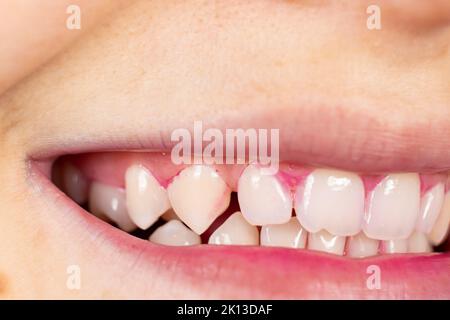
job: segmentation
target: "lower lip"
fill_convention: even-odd
[[[83,228],[74,230],[75,233],[103,234],[102,245],[111,248],[122,256],[138,259],[143,278],[173,279],[170,285],[182,288],[194,297],[232,299],[382,299],[450,299],[450,253],[419,255],[408,254],[379,256],[360,260],[340,257],[311,251],[294,249],[205,245],[192,247],[172,247],[160,246],[132,236],[103,222],[84,210],[66,197],[61,202],[61,194],[37,166],[32,166],[30,179],[39,186],[47,200],[57,204],[60,211],[72,213],[59,218],[65,222],[81,219]],[[129,267],[131,261],[122,265]]]

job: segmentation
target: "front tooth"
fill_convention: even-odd
[[[167,189],[170,202],[175,212],[182,221],[189,227],[198,234],[200,234],[207,230],[214,220],[224,212],[230,203],[231,190],[213,168],[205,166],[195,165],[182,170],[174,179]]]
[[[347,248],[346,252],[347,256],[357,258],[362,258],[377,255],[379,247],[379,241],[377,240],[368,238],[365,234],[361,232],[357,235],[348,238]]]
[[[420,232],[414,232],[408,240],[408,252],[413,253],[415,253],[432,252],[432,248],[428,240],[426,235]]]
[[[145,230],[158,220],[159,217],[170,208],[169,200],[166,191],[146,168],[140,165],[133,165],[127,169],[125,176],[126,194],[126,201],[129,215],[132,221],[140,228]]]
[[[324,229],[333,234],[341,236],[347,236],[356,235],[361,229],[364,213],[364,186],[361,178],[357,175],[352,173],[334,170],[318,169],[310,173],[303,184],[297,188],[295,199],[295,208],[297,216],[301,224],[310,232],[317,232]]]
[[[249,165],[243,172],[238,181],[238,201],[243,215],[250,224],[257,225],[283,224],[289,221],[292,215],[292,200],[288,188],[278,180],[276,176],[263,173],[261,168],[254,165]]]
[[[220,227],[216,229],[210,237],[208,241],[209,244],[224,245],[259,245],[259,233],[257,227],[250,225],[244,218],[241,212],[236,212],[229,217]]]
[[[153,232],[149,239],[151,242],[164,245],[173,246],[184,246],[197,245],[201,243],[200,236],[195,233],[185,226],[181,221],[177,220],[171,220],[160,227]]]
[[[293,216],[288,223],[275,225],[270,225],[262,226],[261,231],[260,238],[262,246],[274,246],[278,247],[299,248],[305,248],[306,241],[307,237],[307,233],[305,229],[303,229],[298,220]]]
[[[69,163],[64,163],[62,170],[62,182],[63,188],[67,195],[78,204],[82,204],[87,201],[88,193],[88,183],[86,179],[78,168]]]
[[[387,240],[382,242],[382,246],[384,254],[385,253],[407,253],[408,251],[408,240],[406,239],[398,239],[394,240]]]
[[[444,241],[449,230],[450,218],[450,192],[447,192],[444,199],[444,203],[442,207],[441,211],[429,235],[429,239],[433,245],[439,245]]]
[[[366,235],[370,238],[384,240],[406,239],[410,236],[414,229],[419,212],[420,206],[420,180],[418,174],[404,173],[402,174],[392,174],[385,177],[369,194],[368,203],[365,214],[365,221],[363,225],[363,229]]]
[[[125,191],[123,189],[117,188],[96,182],[93,182],[90,189],[89,204],[90,212],[97,216],[105,215],[109,219],[117,224],[118,227],[127,232],[134,230],[136,226],[130,218],[129,218],[126,207]]]
[[[333,235],[324,230],[314,233],[309,233],[308,242],[308,249],[313,250],[325,252],[338,255],[343,255],[345,246],[345,237]]]
[[[443,204],[445,193],[445,187],[443,183],[439,183],[425,193],[421,201],[420,213],[418,219],[416,226],[417,230],[424,233],[429,233],[432,229],[437,219]]]

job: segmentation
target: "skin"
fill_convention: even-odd
[[[257,121],[266,126],[274,114],[297,115],[319,128],[322,120],[331,125],[329,136],[320,138],[322,147],[317,158],[330,158],[321,151],[337,142],[341,132],[352,131],[363,138],[352,140],[355,147],[372,137],[383,144],[385,152],[374,147],[359,153],[361,158],[378,159],[381,154],[407,157],[401,152],[408,148],[436,156],[428,161],[441,170],[446,169],[443,159],[450,159],[450,143],[441,138],[449,135],[450,110],[450,7],[447,1],[429,1],[429,6],[412,1],[379,1],[382,11],[382,30],[366,29],[366,7],[374,2],[356,1],[150,1],[96,1],[94,6],[87,1],[79,1],[84,19],[80,32],[65,29],[65,1],[54,7],[51,1],[24,1],[26,6],[10,6],[11,1],[0,1],[0,12],[11,19],[2,18],[0,31],[12,26],[8,33],[1,35],[0,61],[13,61],[0,69],[0,151],[0,178],[3,187],[0,196],[0,244],[0,298],[106,298],[142,297],[153,298],[205,298],[203,290],[191,290],[190,284],[178,283],[175,289],[168,289],[177,279],[160,279],[129,293],[137,279],[133,274],[123,281],[111,262],[104,259],[105,250],[118,265],[123,257],[109,249],[89,248],[89,237],[77,239],[66,235],[74,226],[68,225],[62,230],[58,223],[60,211],[39,199],[39,191],[29,182],[27,161],[40,150],[93,136],[116,141],[132,136],[137,145],[179,126],[201,119],[212,125],[223,125],[223,121],[234,121],[240,116],[264,115]],[[66,266],[74,263],[83,265],[83,291],[71,291],[66,288]],[[340,163],[355,148],[344,152],[333,150],[332,156],[341,167],[356,165]],[[212,288],[209,295],[220,297],[220,288]],[[426,167],[427,163],[411,164],[410,169]]]

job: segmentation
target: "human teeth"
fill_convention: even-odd
[[[136,226],[130,218],[129,218],[126,207],[125,190],[113,187],[97,182],[93,182],[91,185],[89,199],[89,204],[90,212],[97,216],[105,215],[110,220],[117,224],[118,227],[127,232],[134,230]]]
[[[177,220],[172,220],[155,230],[149,239],[151,242],[164,245],[173,246],[184,246],[197,245],[201,243],[200,236],[195,233],[185,226],[181,221]]]
[[[209,244],[224,245],[259,245],[259,233],[257,227],[249,224],[244,218],[241,212],[236,212],[229,217],[218,229],[216,229],[210,237],[208,242]]]
[[[408,252],[413,253],[432,252],[432,248],[425,234],[418,232],[414,232],[408,240]]]
[[[231,190],[217,173],[215,170],[207,166],[195,165],[182,170],[174,179],[167,189],[170,202],[175,212],[182,221],[189,227],[198,234],[200,234],[207,230],[214,220],[225,211],[230,202]]]
[[[310,232],[317,232],[324,229],[333,234],[341,236],[347,236],[356,235],[361,229],[364,213],[364,186],[361,178],[357,175],[352,173],[334,170],[318,169],[308,175],[305,182],[297,188],[295,199],[295,208],[297,216],[301,224]]]
[[[380,241],[368,238],[365,234],[361,232],[357,235],[348,238],[347,248],[346,253],[347,256],[357,258],[362,258],[377,255],[379,247],[379,242]]]
[[[241,211],[247,221],[253,225],[263,225],[282,224],[288,222],[292,215],[292,200],[288,188],[278,180],[276,176],[265,173],[261,169],[254,165],[249,165],[243,172],[238,181],[238,199]]]
[[[407,253],[408,251],[408,240],[406,239],[398,239],[394,240],[387,240],[382,242],[382,246],[384,254],[385,253]]]
[[[83,175],[80,170],[71,164],[65,163],[62,169],[62,182],[63,188],[67,195],[78,204],[82,204],[86,202],[88,195],[88,183],[86,179]]]
[[[442,207],[441,211],[429,235],[429,239],[433,245],[438,245],[442,243],[445,239],[449,229],[450,219],[450,192],[447,192],[444,199],[444,203]]]
[[[305,248],[306,241],[307,237],[307,232],[302,227],[296,218],[292,217],[288,223],[275,225],[270,225],[262,226],[261,231],[260,237],[261,245],[264,246],[289,247],[290,248]]]
[[[156,222],[160,216],[170,208],[169,200],[166,191],[146,168],[140,165],[133,165],[127,169],[125,176],[126,194],[126,202],[130,218],[139,228],[146,229]]]
[[[420,180],[418,174],[406,173],[400,174],[392,174],[385,177],[369,194],[368,203],[365,214],[365,221],[363,225],[363,230],[368,237],[375,239],[386,240],[405,239],[410,236],[414,228],[419,213],[420,205]]]
[[[417,223],[416,228],[419,231],[425,233],[429,233],[432,229],[436,221],[441,210],[444,199],[445,193],[445,187],[443,183],[439,183],[432,188],[423,195],[421,202],[420,212]]]
[[[338,255],[343,255],[345,246],[345,237],[333,235],[324,230],[314,233],[309,233],[308,242],[308,249],[330,253]]]

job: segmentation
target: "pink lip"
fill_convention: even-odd
[[[400,123],[385,121],[359,110],[357,106],[352,106],[352,112],[347,112],[343,107],[336,107],[335,112],[321,105],[302,104],[301,113],[295,110],[261,111],[250,109],[241,114],[222,116],[218,121],[204,121],[204,129],[214,127],[223,131],[227,128],[254,128],[263,129],[280,128],[279,148],[280,152],[280,162],[337,168],[364,173],[376,173],[400,171],[407,172],[435,173],[450,170],[450,141],[444,138],[450,135],[450,126],[445,116],[434,120],[432,131],[426,121],[416,121],[406,116],[402,117]],[[108,132],[97,132],[91,135],[79,133],[66,137],[46,136],[45,131],[30,151],[28,157],[37,160],[55,158],[62,155],[86,153],[90,152],[143,150],[160,151],[170,150],[177,143],[170,140],[171,132],[177,128],[185,128],[192,131],[193,122],[180,116],[176,121],[160,124],[164,129],[137,127],[131,122],[123,125],[134,133],[127,135]]]
[[[392,255],[360,260],[354,260],[302,250],[270,248],[220,246],[176,247],[163,247],[131,236],[101,221],[85,211],[56,189],[38,167],[32,163],[30,180],[42,193],[42,200],[57,206],[57,211],[66,213],[53,218],[60,226],[71,225],[72,230],[68,236],[76,240],[91,235],[102,235],[101,247],[96,242],[91,245],[96,247],[96,255],[103,255],[107,261],[108,252],[113,252],[122,258],[117,267],[122,275],[130,272],[130,265],[134,265],[133,270],[139,270],[139,279],[145,279],[142,283],[131,278],[122,286],[129,286],[145,293],[145,281],[166,281],[159,285],[170,285],[172,290],[185,292],[185,298],[282,299],[316,299],[320,298],[335,299],[376,299],[380,298],[395,299],[450,299],[450,253],[445,253],[422,255]],[[369,277],[368,268],[371,264],[380,268],[380,289],[368,289],[367,282]]]

